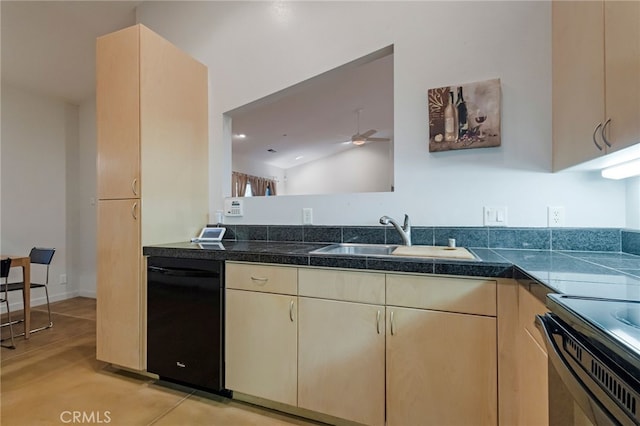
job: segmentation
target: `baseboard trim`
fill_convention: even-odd
[[[50,302],[52,303],[68,299],[75,297],[82,296],[77,290],[72,291],[50,295]],[[42,292],[42,296],[37,297],[33,297],[34,290],[32,290],[31,305],[32,309],[46,304],[47,301],[44,290],[40,289],[35,289],[38,293]],[[23,304],[22,297],[18,297],[16,301],[10,301],[10,308],[12,312],[17,311],[23,310]],[[0,307],[0,313],[6,313],[6,305],[2,304]],[[92,297],[95,298],[95,295]]]

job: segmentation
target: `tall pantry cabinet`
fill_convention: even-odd
[[[146,369],[146,268],[141,246],[189,240],[208,220],[208,68],[142,25],[137,25],[97,38],[96,79],[98,204],[97,215],[97,359],[139,371]]]

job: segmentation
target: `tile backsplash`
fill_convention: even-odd
[[[432,227],[412,226],[412,243],[418,245],[447,245],[449,238],[455,238],[457,245],[462,247],[549,250],[623,252],[640,255],[640,231],[611,228],[502,228],[480,227]],[[401,244],[401,237],[392,226],[314,226],[292,225],[288,226],[278,225],[228,225],[224,239],[241,241],[246,240],[321,243],[359,243],[382,244]]]
[[[621,245],[622,247],[621,251],[632,254],[640,255],[640,230],[622,230],[621,235]]]

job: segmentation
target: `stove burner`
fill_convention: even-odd
[[[627,325],[640,329],[640,307],[633,306],[635,307],[627,307],[616,311],[613,315],[616,319]]]

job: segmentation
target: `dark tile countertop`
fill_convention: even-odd
[[[356,256],[316,254],[309,254],[312,250],[329,245],[325,243],[257,241],[224,241],[220,244],[204,245],[193,243],[176,243],[143,247],[143,255],[239,261],[386,271],[523,279],[543,284],[539,297],[544,298],[544,293],[551,292],[588,296],[640,300],[640,256],[620,252],[531,250],[487,248],[469,248],[479,259],[474,261],[396,257]]]

